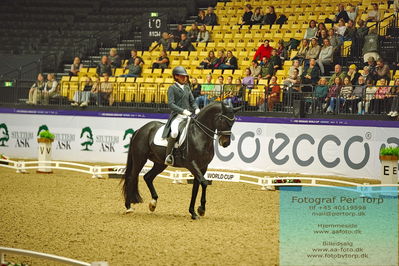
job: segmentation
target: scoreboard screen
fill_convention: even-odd
[[[163,32],[167,31],[167,15],[163,13],[155,12],[148,12],[143,14],[142,25],[141,29],[142,35],[142,39],[143,45],[146,49],[150,46],[152,42],[157,41],[160,39]]]

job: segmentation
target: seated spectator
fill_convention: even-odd
[[[363,76],[359,76],[358,81],[357,79],[357,84],[354,88],[351,94],[346,100],[345,104],[349,110],[349,112],[353,113],[353,114],[358,112],[357,108],[360,101],[361,102],[363,99],[366,87],[365,80]]]
[[[333,62],[333,55],[334,51],[332,45],[331,47],[329,39],[324,39],[323,44],[323,46],[320,51],[319,58],[317,59],[317,63],[320,69],[321,73],[321,75],[325,75],[325,66],[327,65],[331,65]]]
[[[212,75],[210,74],[209,73],[206,77],[206,82],[205,84],[201,84],[201,89],[200,96],[196,98],[196,103],[199,108],[205,107],[205,106],[209,104],[210,101],[209,96],[213,94],[212,93],[214,90],[215,86],[216,85],[212,84]]]
[[[266,25],[270,25],[270,26],[274,24],[277,18],[277,16],[275,12],[274,6],[269,6],[268,8],[268,12],[264,15],[263,20],[263,24]]]
[[[346,22],[350,19],[349,18],[348,14],[345,9],[345,6],[342,4],[338,4],[338,11],[335,16],[335,20],[332,20],[328,18],[326,18],[325,22],[328,23],[338,23],[339,20],[342,19]]]
[[[320,113],[321,112],[323,107],[322,106],[327,96],[328,91],[327,80],[327,79],[323,77],[323,78],[320,79],[317,86],[315,87],[313,95],[313,101],[314,105],[313,109],[318,113]]]
[[[120,75],[120,77],[139,77],[141,74],[142,70],[142,66],[140,64],[140,59],[138,58],[136,58],[134,63],[132,66],[131,63],[128,67],[129,70],[128,74],[124,75]]]
[[[302,65],[302,64],[305,59],[306,54],[309,48],[309,44],[308,40],[304,39],[303,39],[301,43],[301,45],[298,52],[291,60],[299,60],[300,65]]]
[[[363,69],[363,73],[362,71],[361,75],[364,79],[365,83],[369,83],[367,82],[369,81],[373,82],[373,78],[369,71],[369,67],[367,66],[366,65]]]
[[[384,77],[379,80],[379,86],[373,98],[370,102],[370,108],[371,113],[375,114],[388,113],[386,109],[388,96],[392,88],[387,85],[387,81]]]
[[[223,88],[223,95],[222,99],[224,103],[232,107],[233,107],[233,104],[238,102],[238,100],[236,94],[236,85],[233,84],[233,78],[232,76],[228,76],[226,80],[226,83]]]
[[[252,6],[250,4],[246,4],[244,8],[244,13],[241,19],[241,25],[251,25],[251,19],[253,14],[252,10]]]
[[[267,103],[268,111],[271,112],[272,112],[275,104],[279,102],[280,102],[280,98],[281,88],[278,84],[277,82],[277,78],[276,76],[272,76],[270,80],[269,87],[267,95]]]
[[[104,74],[108,74],[106,75],[110,76],[112,75],[112,70],[108,60],[108,57],[106,56],[102,56],[101,59],[100,63],[97,65],[96,72],[98,76],[104,76]]]
[[[368,22],[376,22],[380,21],[380,13],[379,8],[377,3],[373,3],[372,5],[373,9],[368,12],[368,16],[366,20]]]
[[[208,7],[206,16],[205,16],[203,25],[204,24],[208,26],[212,26],[217,25],[217,17],[214,11],[213,7]]]
[[[313,38],[316,38],[316,35],[318,31],[318,28],[316,26],[317,22],[315,20],[311,20],[309,23],[309,26],[306,30],[304,35],[304,39],[308,39],[309,40]]]
[[[119,55],[117,53],[117,49],[115,48],[111,48],[109,53],[108,60],[108,61],[112,68],[117,68],[121,67],[121,59]]]
[[[283,94],[284,100],[285,105],[289,106],[293,106],[293,101],[301,99],[301,95],[300,80],[299,71],[298,69],[294,69],[292,76],[290,76],[283,81],[285,93]]]
[[[31,87],[29,91],[28,101],[25,103],[35,105],[40,101],[42,92],[45,86],[45,82],[44,77],[42,73],[39,73],[37,79],[37,80]]]
[[[332,85],[330,85],[327,95],[326,101],[328,106],[326,113],[331,113],[336,112],[339,106],[338,99],[339,99],[340,91],[342,87],[342,79],[338,76],[336,76]]]
[[[390,92],[391,98],[390,112],[386,115],[393,117],[397,117],[399,113],[399,78],[398,78],[394,81],[394,85],[391,89],[391,94]]]
[[[288,72],[288,76],[293,76],[294,73],[293,73],[295,69],[297,69],[299,73],[299,76],[301,76],[303,72],[303,67],[300,65],[299,60],[293,60],[293,62],[292,67],[291,65]]]
[[[191,42],[196,42],[199,34],[199,27],[198,29],[197,24],[193,23],[191,27],[191,28],[188,33],[188,37],[190,38]]]
[[[358,14],[359,6],[356,6],[356,7],[350,4],[349,3],[350,8],[348,13],[348,10],[347,13],[350,21],[351,19],[354,23],[356,21]]]
[[[316,63],[316,61],[315,59],[311,59],[308,67],[306,67],[301,76],[301,83],[304,84],[310,84],[315,85],[318,81],[320,77],[320,72],[319,68]]]
[[[387,81],[388,84],[391,78],[390,75],[390,69],[388,65],[389,64],[385,64],[383,59],[381,58],[380,58],[377,60],[376,67],[377,80],[379,80],[383,79]]]
[[[261,7],[256,7],[254,12],[251,18],[251,25],[257,25],[261,24],[263,20],[263,16],[261,12]]]
[[[98,105],[99,99],[99,93],[101,84],[100,79],[100,77],[93,77],[94,81],[92,84],[92,88],[91,93],[92,91],[91,95],[92,99],[95,99],[95,101]]]
[[[129,65],[133,65],[135,61],[135,60],[137,57],[140,61],[140,65],[143,66],[144,64],[144,60],[140,57],[137,55],[137,51],[136,49],[132,49],[131,52],[131,56],[127,61],[125,67],[125,69],[127,69]]]
[[[330,43],[334,50],[334,52],[339,51],[339,47],[341,46],[341,42],[339,38],[336,34],[333,28],[328,31],[328,37],[327,37]]]
[[[162,50],[169,51],[173,50],[171,45],[173,41],[173,39],[169,33],[163,31],[161,39],[158,40],[157,45],[153,47],[150,51],[150,52],[154,50],[159,46],[162,45]]]
[[[334,69],[334,73],[331,77],[328,83],[328,85],[333,85],[335,82],[336,77],[340,77],[341,81],[341,84],[343,80],[346,75],[346,73],[342,70],[342,66],[338,64],[336,65],[335,65]]]
[[[374,59],[378,59],[380,57],[378,53],[378,35],[376,29],[373,29],[369,31],[369,32],[364,38],[364,43],[363,47],[362,52],[364,58],[364,62],[368,62],[368,58],[373,57]]]
[[[201,94],[201,86],[198,82],[197,78],[192,78],[191,81],[191,86],[192,92],[194,99],[198,98]]]
[[[169,64],[169,57],[168,59],[167,54],[165,50],[161,51],[160,56],[152,65],[153,70],[154,69],[159,68],[164,69],[168,68]]]
[[[69,76],[78,76],[78,74],[81,70],[81,69],[83,66],[83,64],[81,64],[81,61],[79,57],[75,57],[72,65],[71,66],[69,73]]]
[[[296,86],[300,84],[300,82],[299,69],[295,68],[292,72],[292,74],[287,78],[283,81],[284,87],[288,90],[293,87],[297,91],[299,91],[299,86]]]
[[[205,17],[206,15],[204,10],[199,10],[197,18],[195,22],[199,25],[203,25],[205,21]]]
[[[101,81],[100,87],[98,90],[98,104],[101,106],[105,105],[108,101],[108,105],[111,106],[112,106],[114,101],[113,92],[113,84],[109,82],[109,75],[105,73],[103,77],[104,77],[104,81],[102,83]]]
[[[321,47],[323,44],[324,39],[327,39],[328,38],[328,34],[327,32],[329,31],[325,30],[322,30],[319,36],[318,37],[318,43]]]
[[[272,64],[273,70],[273,75],[278,69],[282,69],[282,61],[280,57],[277,53],[277,50],[273,48],[271,56],[269,59],[269,64]]]
[[[368,72],[369,74],[369,78],[372,79],[374,84],[378,80],[377,73],[377,63],[374,57],[369,57],[367,61]]]
[[[186,30],[184,28],[182,24],[178,24],[177,27],[177,28],[173,33],[171,37],[173,38],[174,42],[180,42],[181,40],[181,36],[182,34],[186,34],[186,35],[188,34]]]
[[[238,63],[237,58],[233,55],[232,51],[228,50],[227,53],[226,61],[217,68],[222,69],[237,69],[238,67]]]
[[[323,30],[327,33],[328,30],[327,29],[324,23],[320,22],[319,24],[318,22],[317,29],[316,37],[319,38],[320,38],[321,34],[321,33]]]
[[[184,33],[182,34],[181,35],[181,39],[177,46],[176,51],[195,51],[195,49],[190,40],[187,36],[188,35]]]
[[[307,65],[310,59],[318,59],[321,48],[318,44],[318,43],[316,38],[312,38],[311,41],[309,48],[306,53],[305,56],[305,66]]]
[[[269,80],[274,73],[274,69],[272,64],[270,64],[268,59],[265,55],[262,59],[262,60],[260,63],[261,70],[259,76],[258,74],[258,79],[267,79]]]
[[[267,57],[268,60],[271,56],[272,51],[273,49],[269,44],[269,40],[265,39],[267,40],[264,40],[264,44],[260,45],[257,50],[253,58],[253,60],[259,60],[263,58],[263,57]]]
[[[55,76],[53,73],[49,73],[47,76],[47,82],[46,82],[41,95],[44,101],[44,104],[49,104],[49,99],[54,97],[59,96],[58,86],[58,82],[55,80]]]
[[[73,106],[77,106],[84,107],[88,106],[89,103],[91,98],[94,91],[93,89],[93,85],[91,80],[90,77],[86,77],[83,89],[81,90],[76,91],[73,98],[73,102],[70,104]]]
[[[277,55],[279,56],[282,61],[288,60],[289,59],[288,52],[285,46],[284,45],[284,40],[279,40],[277,50]]]
[[[340,93],[340,101],[343,102],[344,106],[343,107],[344,111],[342,112],[347,113],[349,113],[349,106],[351,105],[346,104],[349,102],[346,100],[349,100],[352,94],[354,88],[353,87],[349,76],[346,76],[343,81],[343,84]]]
[[[199,42],[205,42],[205,43],[209,41],[210,39],[210,34],[208,30],[207,30],[205,25],[201,25],[198,33],[196,41]]]
[[[261,66],[259,66],[259,64],[257,60],[253,60],[251,65],[250,68],[251,72],[253,77],[256,78],[258,77],[261,71]]]
[[[352,41],[352,44],[354,44],[356,40],[356,36],[357,30],[355,26],[355,24],[353,20],[349,20],[347,24],[346,30],[344,34],[344,41]]]
[[[254,85],[254,77],[250,74],[252,74],[250,69],[248,68],[246,68],[245,71],[245,76],[242,81],[242,85],[243,85],[245,89],[251,91],[253,89]]]
[[[204,69],[214,69],[215,66],[218,60],[215,55],[213,50],[212,52],[212,50],[208,52],[208,56],[201,62],[199,67],[197,68]]]
[[[344,36],[347,29],[345,22],[343,19],[340,19],[338,22],[338,24],[334,26],[334,29],[338,38],[340,43],[343,43],[344,39]]]
[[[359,114],[362,114],[369,113],[370,101],[373,99],[376,92],[377,91],[377,87],[373,85],[373,83],[370,79],[367,83],[366,89],[365,91],[365,95],[362,101],[358,103],[358,108]]]
[[[350,79],[351,84],[356,85],[358,81],[358,79],[360,75],[360,74],[357,70],[357,66],[355,64],[351,64],[353,65],[350,65],[348,70],[347,75]]]
[[[225,56],[225,51],[223,50],[219,50],[218,53],[218,55],[216,63],[214,65],[214,69],[219,68],[219,66],[225,63],[227,59],[226,54]]]

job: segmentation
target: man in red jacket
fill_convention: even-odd
[[[258,48],[254,56],[253,60],[260,60],[264,57],[267,57],[269,59],[271,57],[271,53],[273,49],[273,47],[269,46],[269,40],[265,40],[263,44]]]

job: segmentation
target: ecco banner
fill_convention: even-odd
[[[336,175],[363,178],[372,178],[379,179],[380,171],[379,150],[383,145],[399,146],[399,129],[398,124],[370,125],[331,124],[324,125],[326,121],[307,120],[297,124],[287,118],[281,119],[240,117],[234,125],[231,145],[225,149],[215,144],[215,157],[208,168],[233,170],[264,171],[321,175]],[[92,116],[84,115],[64,114],[42,114],[38,111],[34,114],[11,112],[0,112],[0,152],[14,158],[36,159],[38,146],[36,140],[41,130],[48,129],[55,134],[55,140],[53,144],[53,159],[83,162],[101,162],[125,164],[130,139],[134,132],[146,123],[155,120],[166,121],[168,114],[125,114],[99,113]]]

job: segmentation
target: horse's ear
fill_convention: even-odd
[[[237,107],[233,108],[234,113],[236,113],[242,109],[242,106]]]

